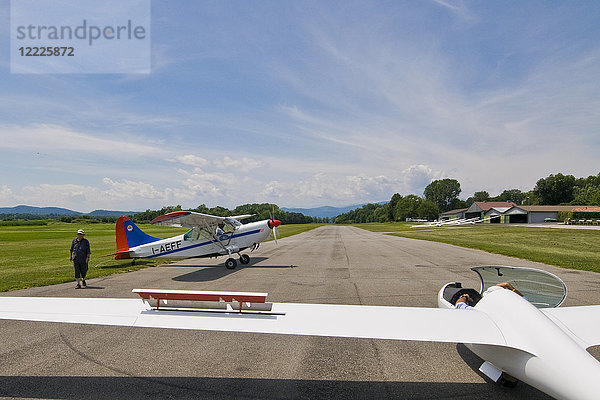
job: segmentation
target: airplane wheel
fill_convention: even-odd
[[[246,254],[242,254],[240,257],[240,262],[245,265],[246,263],[247,265],[250,261],[250,257]]]
[[[226,260],[225,265],[227,269],[235,269],[237,265],[237,261],[234,259],[232,258],[230,258]]]
[[[503,386],[506,387],[510,388],[514,388],[518,385],[518,380],[510,375],[504,372],[503,372],[498,382]]]

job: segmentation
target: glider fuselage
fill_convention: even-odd
[[[597,399],[600,392],[600,364],[592,355],[587,352],[585,344],[558,321],[515,293],[504,289],[499,289],[487,294],[471,309],[457,310],[455,312],[480,312],[486,314],[495,324],[501,332],[506,342],[506,346],[464,343],[467,348],[498,369],[558,399]],[[439,305],[443,308],[449,308],[453,306],[440,300]]]

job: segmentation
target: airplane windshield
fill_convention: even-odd
[[[198,232],[193,228],[184,234],[184,240],[198,240],[200,236],[199,232]]]
[[[230,225],[234,227],[234,229],[242,225],[240,222],[235,219],[230,217],[226,217],[224,220],[225,223]]]
[[[567,288],[563,281],[555,275],[548,272],[530,268],[503,266],[483,266],[471,268],[479,275],[482,285],[481,294],[490,287],[502,282],[509,282],[524,295],[525,298],[537,308],[552,308],[557,307],[565,300],[567,293]]]
[[[191,229],[184,234],[184,241],[197,241],[202,239],[206,240],[211,241],[215,240],[215,235],[217,231],[217,223],[212,224],[208,224],[203,227],[195,227]],[[236,227],[232,224],[230,220],[226,218],[222,227],[221,228],[225,234],[229,235],[235,231]],[[225,239],[222,235],[220,241],[225,240]]]

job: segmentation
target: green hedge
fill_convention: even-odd
[[[565,223],[568,218],[570,219],[573,219],[573,212],[569,211],[559,211],[557,215],[558,222],[559,221],[565,221]]]
[[[573,212],[573,219],[600,219],[600,212]]]

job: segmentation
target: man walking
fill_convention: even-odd
[[[74,262],[75,278],[77,282],[76,289],[81,289],[80,280],[84,288],[86,284],[85,278],[87,273],[89,260],[90,259],[91,251],[90,245],[88,240],[84,238],[85,233],[83,229],[79,229],[77,232],[77,237],[73,239],[70,251],[70,260]]]

